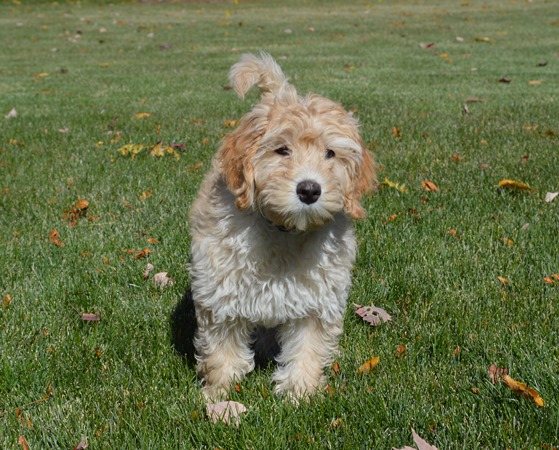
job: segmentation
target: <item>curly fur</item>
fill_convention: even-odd
[[[313,394],[323,381],[323,370],[337,350],[357,246],[351,221],[366,216],[360,200],[374,185],[375,175],[372,156],[365,148],[359,134],[357,121],[337,103],[313,94],[300,98],[272,57],[264,53],[259,56],[245,55],[230,70],[231,85],[242,98],[254,84],[261,90],[261,101],[241,120],[238,128],[225,137],[193,205],[190,216],[192,264],[190,268],[198,328],[195,342],[198,372],[205,382],[203,390],[206,397],[214,399],[225,396],[232,383],[254,369],[254,356],[251,347],[251,336],[256,326],[276,327],[281,348],[275,373],[276,390],[296,399]],[[318,198],[310,200],[298,190],[308,181],[319,187]]]

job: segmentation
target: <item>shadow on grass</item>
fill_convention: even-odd
[[[178,354],[183,357],[189,366],[194,367],[196,362],[195,355],[194,339],[196,334],[197,328],[195,309],[191,290],[189,286],[170,316],[171,338],[173,347]],[[253,336],[253,341],[251,346],[255,354],[255,363],[257,368],[265,368],[271,363],[275,364],[275,357],[279,354],[280,348],[276,338],[277,328],[268,329],[260,327],[255,329]]]

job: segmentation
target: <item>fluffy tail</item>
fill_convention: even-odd
[[[279,66],[271,56],[267,53],[261,52],[259,57],[252,54],[243,54],[240,61],[233,66],[229,73],[229,79],[232,86],[238,95],[243,98],[250,88],[255,85],[259,88],[262,96],[278,96],[288,88],[293,89]]]

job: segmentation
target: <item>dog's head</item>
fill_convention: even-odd
[[[235,195],[237,208],[259,210],[267,220],[279,227],[303,231],[315,229],[333,220],[337,214],[344,213],[352,219],[363,219],[366,214],[360,202],[363,195],[373,187],[375,180],[374,161],[359,135],[357,121],[338,104],[325,98],[311,94],[300,98],[277,64],[268,54],[263,53],[258,57],[247,53],[232,68],[229,75],[232,86],[242,98],[253,85],[258,85],[262,95],[260,103],[243,117],[238,128],[224,138],[217,160],[229,190]]]

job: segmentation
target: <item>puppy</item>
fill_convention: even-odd
[[[367,216],[359,200],[375,185],[374,163],[359,134],[357,121],[337,103],[314,94],[299,96],[275,61],[265,52],[258,57],[247,53],[230,69],[230,84],[241,98],[254,84],[260,89],[261,100],[240,122],[238,128],[225,137],[190,212],[191,249],[192,257],[190,271],[198,328],[195,340],[197,371],[204,382],[203,392],[206,398],[214,400],[225,397],[232,383],[254,369],[254,356],[251,346],[251,336],[256,327],[276,328],[280,352],[276,359],[278,364],[273,376],[277,393],[284,393],[294,400],[311,396],[324,380],[323,370],[332,360],[338,345],[357,247],[352,221]]]

